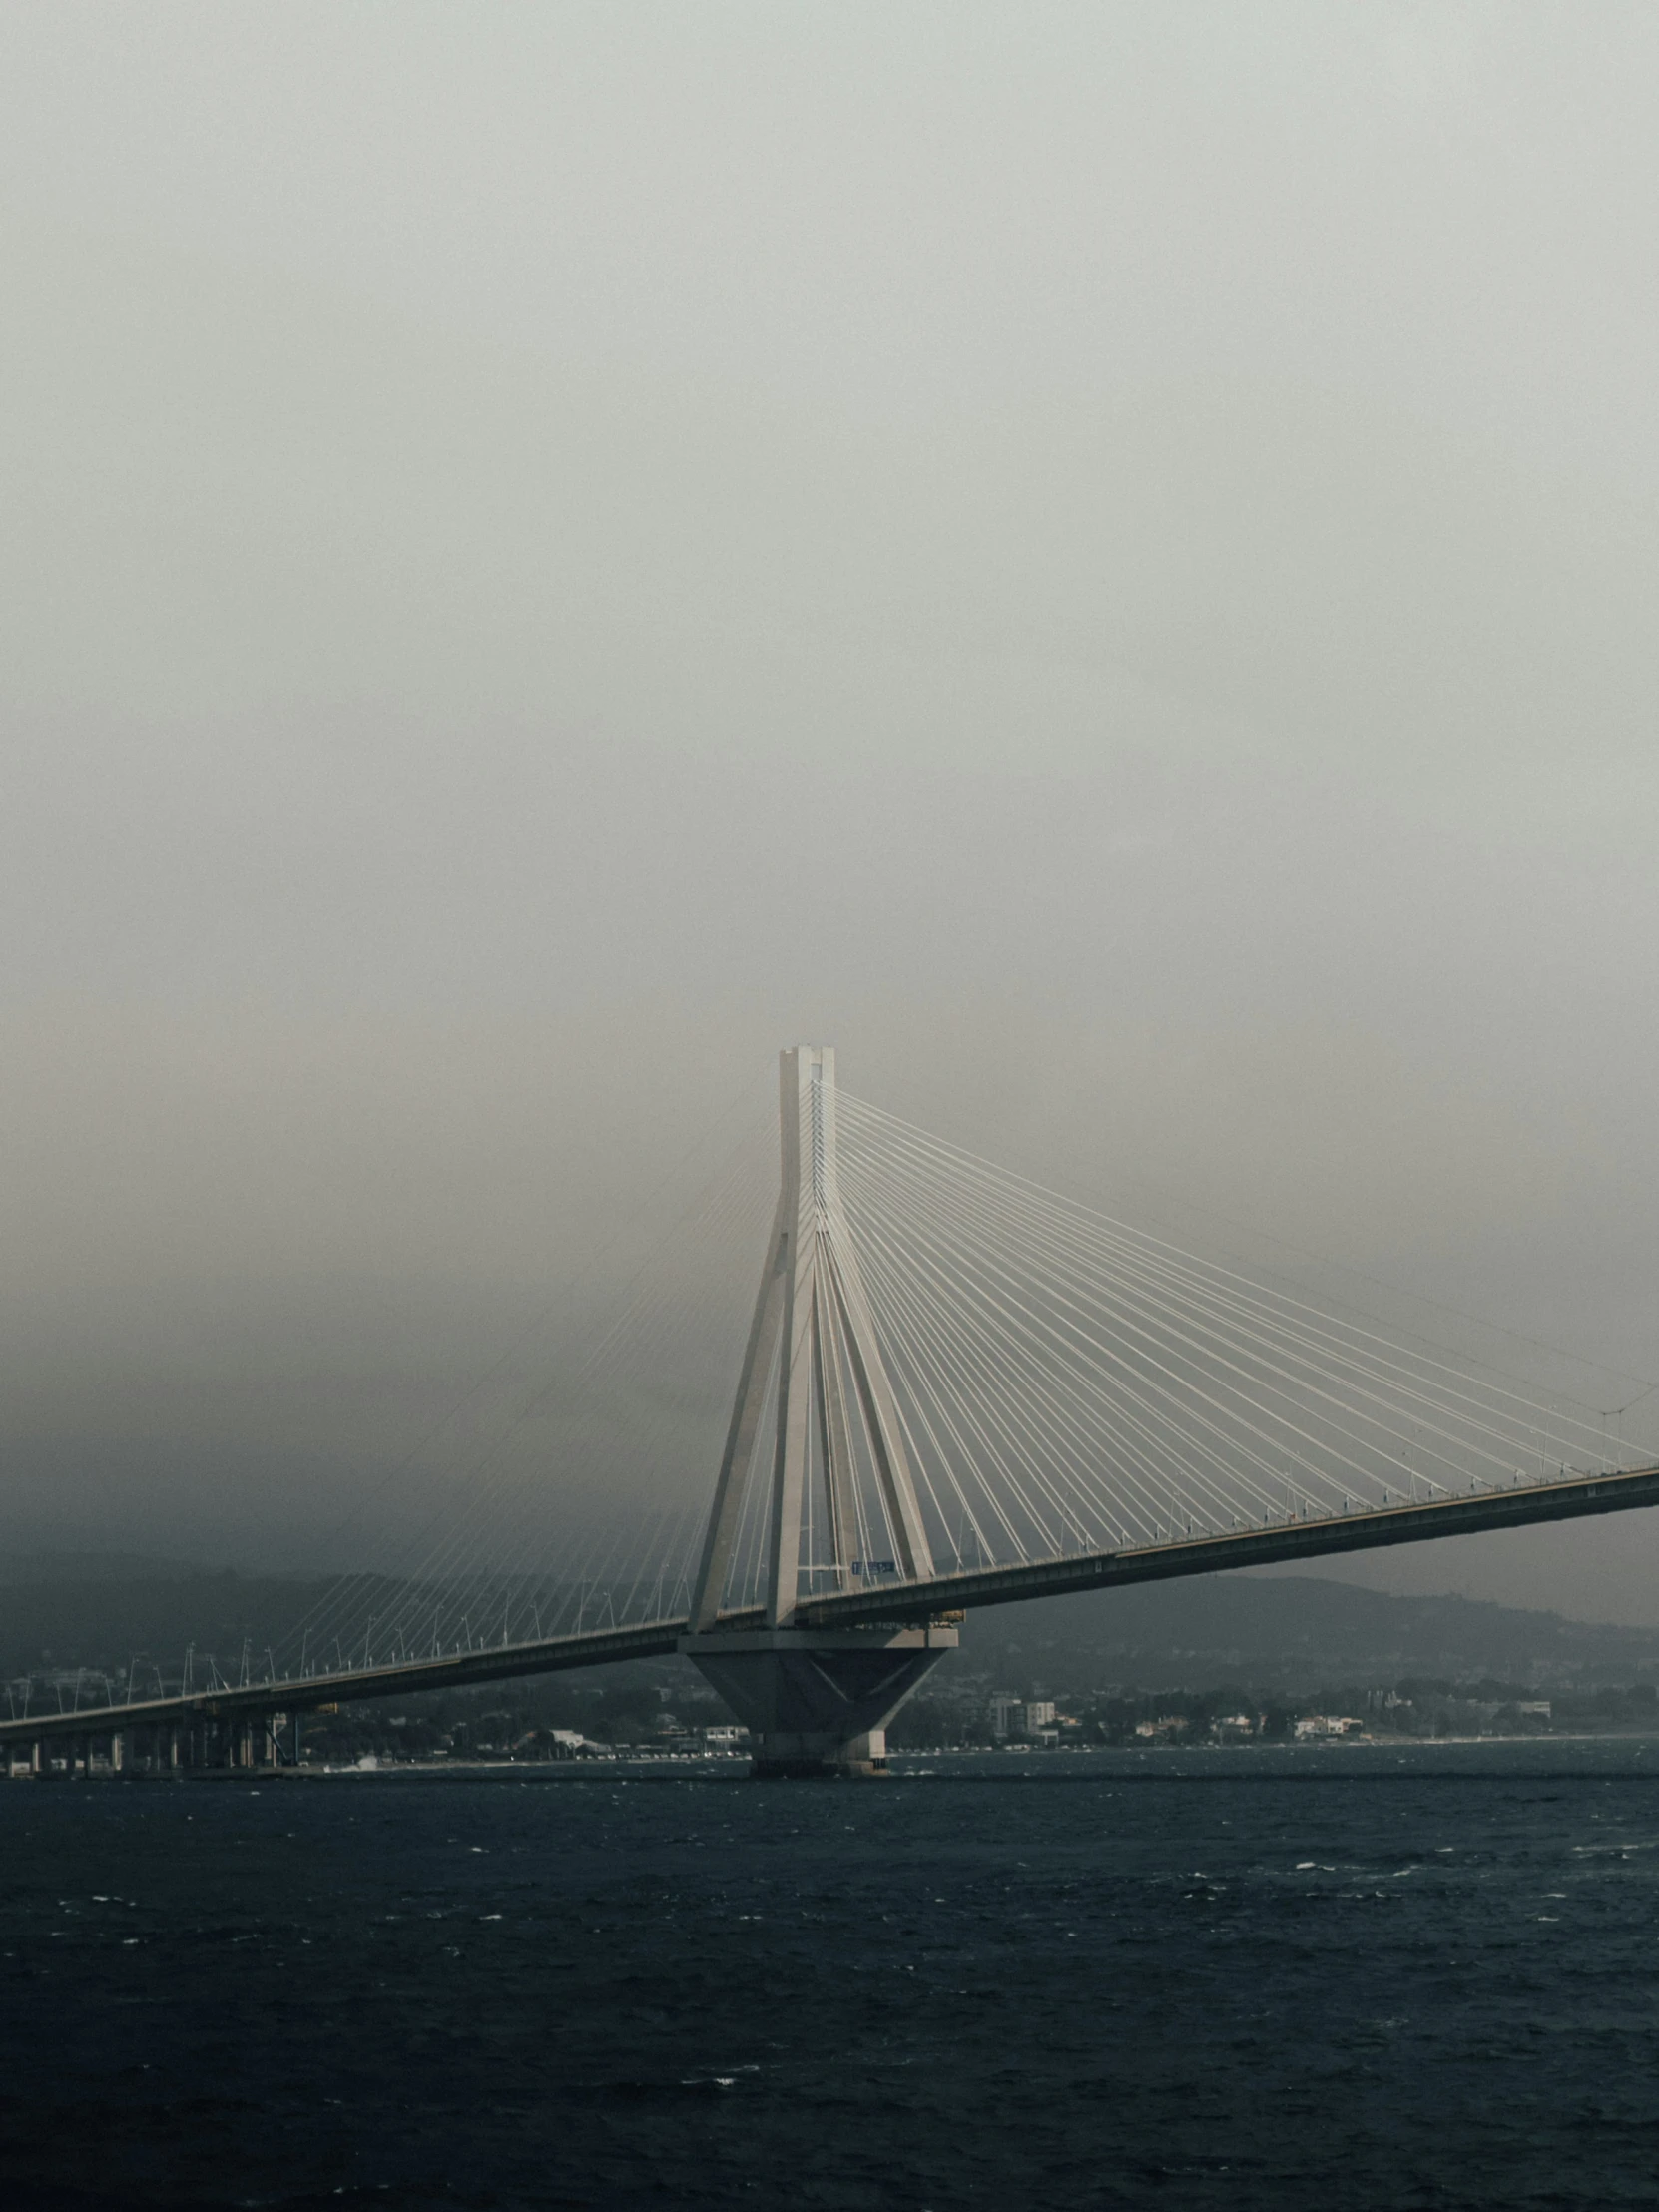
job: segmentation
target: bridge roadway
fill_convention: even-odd
[[[1127,1551],[1095,1551],[1033,1564],[990,1568],[803,1600],[795,1617],[801,1626],[834,1628],[876,1623],[913,1624],[945,1612],[1264,1564],[1276,1564],[1382,1546],[1581,1517],[1659,1504],[1659,1464],[1347,1514],[1199,1536]],[[483,1684],[509,1678],[674,1654],[690,1625],[683,1615],[617,1628],[602,1629],[430,1658],[205,1690],[183,1695],[61,1712],[46,1711],[0,1720],[0,1747],[255,1720],[276,1713],[292,1715],[353,1701]],[[721,1614],[722,1632],[764,1626],[761,1607]]]

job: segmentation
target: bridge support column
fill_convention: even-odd
[[[830,1629],[809,1626],[800,1616],[812,1598],[931,1581],[934,1569],[900,1408],[885,1365],[838,1182],[834,1056],[829,1047],[800,1046],[781,1058],[781,1187],[690,1609],[690,1632],[679,1645],[752,1733],[756,1776],[866,1775],[885,1773],[885,1724],[933,1665],[958,1642],[954,1626],[888,1624]],[[770,1492],[770,1548],[764,1574],[764,1626],[725,1625],[740,1531],[764,1488]]]
[[[896,1628],[719,1630],[683,1638],[680,1647],[752,1734],[755,1778],[857,1778],[886,1774],[885,1726],[934,1665],[958,1643],[954,1626],[926,1626]]]

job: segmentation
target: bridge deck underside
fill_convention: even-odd
[[[1342,1553],[1659,1505],[1659,1465],[1252,1529],[1123,1551],[1092,1552],[803,1600],[795,1617],[801,1626],[836,1628],[884,1622],[912,1623],[944,1612]],[[0,1720],[0,1745],[281,1712],[301,1712],[350,1701],[460,1687],[675,1653],[690,1625],[685,1616],[378,1667],[252,1683],[182,1696]],[[765,1614],[758,1608],[721,1614],[721,1632],[762,1627]]]

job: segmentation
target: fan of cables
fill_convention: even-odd
[[[1117,1549],[1544,1480],[1619,1464],[1589,1409],[1548,1402],[1513,1382],[1185,1251],[1002,1170],[842,1092],[838,1095],[840,1188],[845,1218],[897,1399],[937,1567],[994,1565]]]

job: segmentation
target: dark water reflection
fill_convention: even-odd
[[[0,1787],[0,1990],[5,2034],[0,2199],[10,2206],[276,2205],[904,2208],[1003,2207],[1544,2208],[1659,2204],[1659,1746],[1624,1743],[1363,1749],[938,1761],[883,1785],[751,1785],[732,1774],[595,1772]]]

